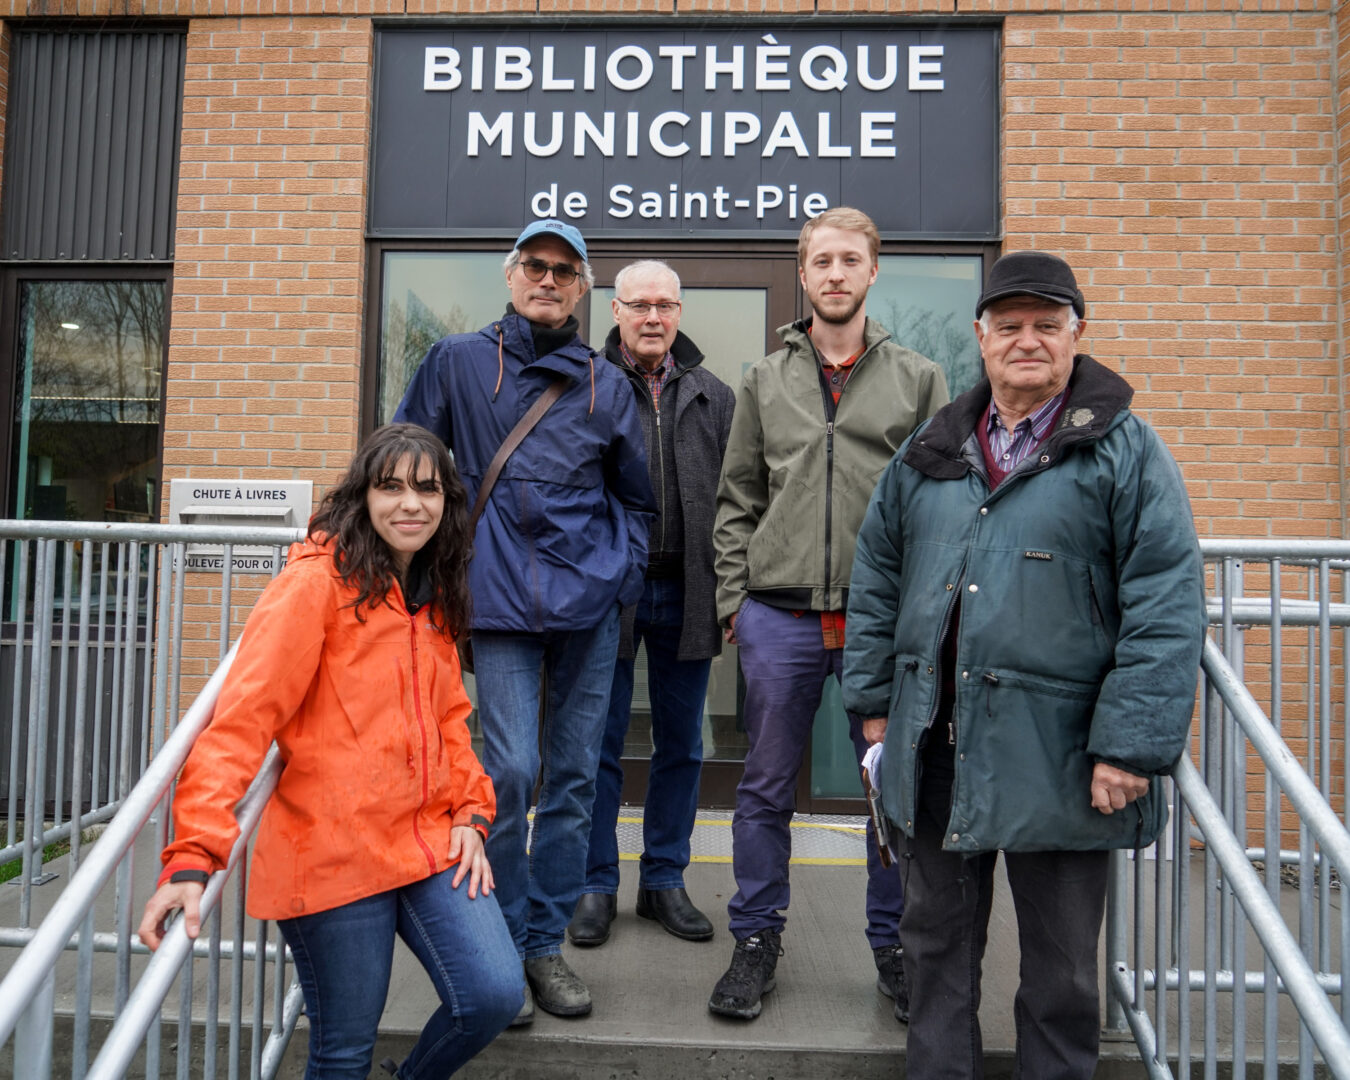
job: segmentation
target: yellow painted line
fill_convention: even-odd
[[[794,857],[790,859],[790,865],[849,867],[865,867],[866,859],[852,858],[810,857]],[[733,861],[731,855],[692,855],[691,861],[696,863],[729,864]],[[621,861],[634,862],[640,859],[639,854],[621,853],[619,857]]]
[[[796,829],[812,829],[841,832],[853,835],[863,835],[866,831],[866,826],[857,826],[826,823],[803,822],[795,821],[790,822],[790,827]],[[695,824],[696,828],[700,826],[714,826],[729,827],[733,824],[731,819],[698,819]],[[616,819],[621,823],[640,825],[644,820],[640,817],[620,817]]]

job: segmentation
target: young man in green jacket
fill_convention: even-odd
[[[909,433],[948,401],[945,379],[936,364],[890,340],[886,329],[866,317],[864,301],[878,274],[879,237],[874,223],[859,210],[836,207],[807,222],[799,238],[799,275],[814,317],[779,329],[786,347],[754,364],[740,387],[720,483],[714,537],[718,583],[718,615],[739,652],[746,688],[744,718],[749,744],[733,817],[733,867],[738,889],[728,907],[735,947],[730,967],[714,988],[708,1007],[716,1014],[751,1020],[760,1013],[762,995],[772,990],[789,895],[788,872],[796,783],[825,681],[842,670],[844,620],[856,533],[878,476]],[[867,933],[877,967],[878,989],[893,999],[896,1018],[908,1019],[898,923],[904,900],[898,870],[881,866],[873,836],[868,837]],[[850,735],[860,760],[866,746],[859,716],[849,715]]]

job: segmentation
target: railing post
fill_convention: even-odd
[[[1126,868],[1123,850],[1114,850],[1110,852],[1108,886],[1106,905],[1106,963],[1108,970],[1124,968],[1128,949],[1128,936],[1126,926],[1126,891],[1125,884]],[[1107,979],[1106,1018],[1103,1036],[1110,1039],[1128,1039],[1130,1035],[1123,1004],[1112,988],[1112,981]],[[1139,1007],[1142,1003],[1136,1002],[1135,1007]]]
[[[15,1029],[14,1046],[14,1080],[50,1080],[52,1067],[53,1022],[55,994],[54,970],[49,969]]]

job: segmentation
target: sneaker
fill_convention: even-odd
[[[903,967],[903,947],[898,944],[883,946],[873,949],[877,973],[877,989],[894,1002],[894,1015],[897,1020],[907,1024],[909,1020],[909,995]]]
[[[716,985],[709,1001],[709,1009],[713,1014],[749,1020],[756,1017],[761,1013],[763,995],[775,989],[775,971],[778,958],[783,954],[778,931],[766,929],[737,941],[729,968]]]
[[[589,989],[559,953],[524,960],[525,971],[529,985],[533,991],[535,1003],[546,1011],[557,1016],[572,1017],[587,1015],[591,1012],[592,1002]]]

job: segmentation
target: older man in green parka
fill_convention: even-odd
[[[879,481],[860,533],[849,595],[843,685],[845,707],[865,717],[868,741],[883,741],[882,792],[885,812],[906,846],[905,970],[912,993],[906,1072],[912,1080],[980,1077],[979,983],[998,851],[1003,851],[1018,920],[1022,957],[1015,1011],[1020,1075],[1045,1080],[1092,1077],[1099,1050],[1097,951],[1111,849],[1146,847],[1160,834],[1167,816],[1160,781],[1186,746],[1205,622],[1202,564],[1187,496],[1178,468],[1157,434],[1128,409],[1133,391],[1123,379],[1075,348],[1084,330],[1084,303],[1069,265],[1053,255],[1025,250],[997,260],[977,305],[975,327],[988,378],[936,414],[901,447]]]

